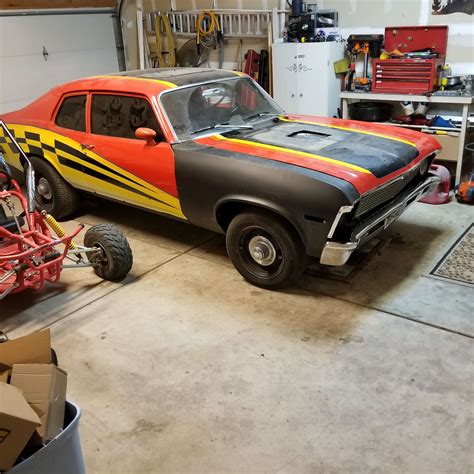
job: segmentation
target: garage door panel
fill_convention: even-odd
[[[55,21],[58,17],[48,17],[49,27],[44,39],[50,52],[59,51],[70,51],[89,50],[99,48],[116,48],[115,41],[112,17],[110,14],[88,14],[82,15],[77,14],[69,15],[60,21]],[[61,37],[61,43],[57,42],[57,37]]]
[[[47,91],[50,87],[50,81],[48,78],[47,66],[42,56],[39,55],[31,56],[0,58],[0,102],[8,102],[35,98]]]
[[[114,20],[111,12],[78,13],[16,16],[0,16],[0,114],[18,108],[18,104],[25,105],[55,86],[65,82],[87,76],[117,72],[119,68],[115,39]],[[43,46],[47,52],[47,56],[43,58]]]
[[[108,49],[99,49],[93,50],[87,62],[83,62],[83,51],[69,52],[61,52],[52,54],[49,61],[48,69],[50,77],[51,88],[59,78],[61,82],[65,82],[82,77],[104,74],[117,71],[117,66],[116,49]]]
[[[66,51],[75,51],[100,48],[115,48],[113,21],[111,14],[74,14],[70,15],[49,15],[17,17],[0,17],[0,57],[6,57],[36,54],[41,53],[44,45],[49,52]]]
[[[3,104],[1,109],[0,110],[0,114],[3,113],[7,113],[13,111],[19,110],[28,105],[31,101],[31,99],[23,99],[25,100],[11,101]]]

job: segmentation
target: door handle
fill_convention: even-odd
[[[95,145],[93,144],[81,144],[81,147],[84,149],[91,150],[95,148]]]

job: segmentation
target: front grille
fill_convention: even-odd
[[[403,179],[398,179],[391,183],[362,196],[360,201],[355,211],[355,217],[359,217],[368,212],[376,208],[397,196],[400,192],[408,186],[415,178],[419,176],[419,165],[404,173]]]

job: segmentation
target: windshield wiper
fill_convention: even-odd
[[[284,114],[280,113],[276,113],[264,112],[259,112],[261,113],[256,113],[251,115],[244,118],[244,120],[249,120],[253,118],[264,117],[279,116]]]
[[[211,130],[217,128],[239,129],[253,129],[253,126],[249,125],[233,124],[224,123],[222,124],[216,124],[204,127],[200,129],[196,130],[191,133],[191,135],[197,134],[204,131]]]

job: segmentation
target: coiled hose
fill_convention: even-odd
[[[170,22],[169,17],[165,15],[158,15],[155,20],[156,47],[157,51],[157,57],[158,67],[162,68],[169,67],[176,67],[176,59],[175,50],[174,39]],[[166,36],[168,51],[167,59],[165,60],[163,56],[162,46],[161,41],[161,29],[162,25]]]
[[[199,14],[196,23],[196,28],[197,34],[196,39],[196,43],[200,44],[203,37],[207,37],[213,34],[221,31],[218,19],[214,12],[210,11],[204,11]]]
[[[215,49],[218,42],[220,45],[220,52],[219,67],[222,68],[224,60],[224,40],[223,35],[218,18],[213,11],[202,11],[199,15],[196,22],[196,42],[199,55],[201,44],[205,47],[211,49],[211,48]]]

